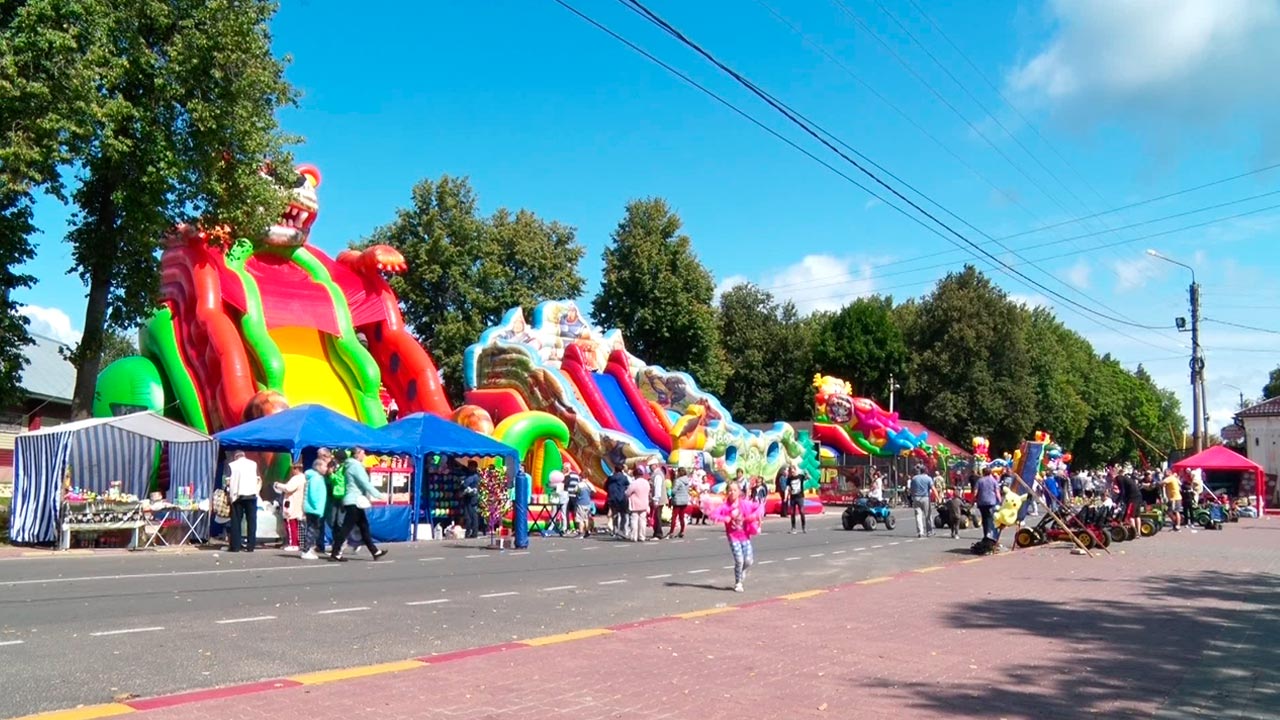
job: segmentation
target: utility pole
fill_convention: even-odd
[[[1192,416],[1194,449],[1197,453],[1203,450],[1206,443],[1206,432],[1208,424],[1208,412],[1204,389],[1204,360],[1199,341],[1200,294],[1193,267],[1165,256],[1153,249],[1147,249],[1147,254],[1158,259],[1186,268],[1191,272],[1191,283],[1189,289],[1189,296],[1191,315],[1190,329],[1192,345],[1189,367],[1192,392]],[[1186,331],[1186,319],[1180,317],[1175,320],[1178,331]]]
[[[899,387],[895,381],[892,372],[889,377],[889,387],[890,391],[889,404],[889,411],[892,415],[894,411],[895,399],[895,392]]]

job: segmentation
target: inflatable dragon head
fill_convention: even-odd
[[[316,191],[321,182],[321,174],[314,165],[304,164],[296,167],[297,176],[293,181],[293,185],[289,190],[289,202],[279,221],[268,228],[266,235],[263,241],[267,246],[288,248],[302,246],[307,242],[310,230],[316,219],[319,207]],[[264,174],[269,174],[269,168],[264,168]]]

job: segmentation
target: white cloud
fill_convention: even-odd
[[[75,344],[80,340],[82,332],[72,327],[72,322],[69,316],[59,308],[47,308],[35,305],[27,305],[20,308],[19,313],[29,319],[29,332],[47,336],[66,344]]]
[[[1054,27],[1045,45],[1012,71],[1006,80],[1010,90],[1028,101],[1049,108],[1061,121],[1099,125],[1119,115],[1137,119],[1153,129],[1171,131],[1188,125],[1205,127],[1244,116],[1268,130],[1274,126],[1268,121],[1280,118],[1280,104],[1275,101],[1273,70],[1280,62],[1280,3],[1273,0],[1050,0],[1047,7]]]
[[[1045,296],[1038,293],[1025,294],[1021,293],[1008,293],[1008,299],[1013,302],[1030,308],[1043,307],[1052,309],[1052,302]]]
[[[741,275],[731,275],[721,280],[716,286],[714,290],[713,302],[718,303],[721,296],[726,292],[736,286],[749,282],[748,277]]]
[[[1066,278],[1069,283],[1079,289],[1083,290],[1089,288],[1092,268],[1089,262],[1085,259],[1081,259],[1066,271]]]
[[[870,210],[880,205],[883,205],[883,202],[877,198],[872,197],[867,199],[864,204],[864,210]]]
[[[820,254],[806,256],[796,263],[782,269],[762,283],[762,287],[770,292],[779,300],[792,300],[801,314],[824,310],[837,310],[854,299],[872,294],[876,290],[872,276],[873,266],[870,260]]]
[[[1112,263],[1112,267],[1116,275],[1116,282],[1115,291],[1121,293],[1139,289],[1145,286],[1149,282],[1166,274],[1163,264],[1147,256],[1140,256],[1136,258],[1117,260]]]

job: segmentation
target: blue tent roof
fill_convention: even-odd
[[[379,435],[401,447],[409,448],[402,452],[416,454],[439,453],[468,456],[501,457],[508,458],[513,466],[518,463],[518,455],[515,449],[490,437],[480,434],[454,423],[426,413],[416,413],[402,418],[376,431]]]
[[[225,430],[214,435],[223,450],[284,451],[296,454],[304,450],[323,447],[336,448],[349,448],[360,447],[370,451],[384,453],[412,453],[416,444],[399,444],[390,436],[320,405],[305,404]]]

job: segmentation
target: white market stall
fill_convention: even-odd
[[[150,411],[115,417],[89,419],[46,428],[17,436],[14,451],[14,484],[11,512],[10,541],[16,544],[35,545],[65,544],[62,487],[70,467],[75,485],[89,495],[104,498],[102,506],[81,511],[83,525],[117,525],[122,529],[143,527],[150,515],[144,502],[160,444],[168,444],[171,492],[178,492],[185,507],[194,509],[202,502],[206,508],[216,468],[217,442],[212,437]],[[105,498],[138,497],[132,512],[124,502],[107,508]]]

